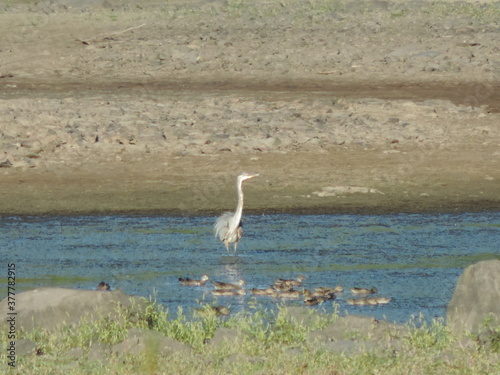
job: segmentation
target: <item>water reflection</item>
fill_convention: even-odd
[[[244,278],[248,288],[267,288],[276,278],[293,278],[300,274],[307,276],[304,287],[343,285],[346,290],[337,300],[341,311],[353,314],[366,314],[403,323],[421,312],[429,319],[445,316],[445,309],[453,292],[457,278],[466,266],[481,260],[500,258],[498,243],[500,239],[500,213],[451,215],[323,215],[319,216],[273,215],[245,216],[245,235],[239,247],[238,255],[227,254],[225,248],[212,234],[213,217],[88,216],[82,217],[12,217],[0,219],[0,250],[5,263],[16,263],[18,291],[43,286],[58,286],[94,289],[101,280],[126,292],[145,296],[154,295],[174,313],[179,305],[189,309],[201,302],[227,304],[238,310],[245,309],[255,297],[213,297],[209,292],[213,287],[180,287],[178,277],[198,278],[205,273],[215,280],[233,282]],[[350,287],[377,287],[380,295],[392,298],[391,304],[382,306],[348,306],[344,299],[351,298]],[[258,302],[269,308],[276,306],[276,301],[267,297],[257,297]],[[332,311],[333,305],[329,301],[318,308]]]

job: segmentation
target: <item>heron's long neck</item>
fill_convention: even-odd
[[[237,229],[240,223],[242,215],[244,197],[242,189],[242,181],[238,180],[237,184],[238,202],[232,225],[232,226],[229,231],[233,231]]]

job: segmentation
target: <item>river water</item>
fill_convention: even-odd
[[[304,288],[342,285],[346,290],[336,299],[337,309],[342,313],[368,315],[402,324],[421,314],[427,322],[444,316],[458,278],[466,266],[482,260],[500,259],[500,212],[487,213],[451,214],[341,215],[245,215],[244,220],[244,236],[239,246],[237,255],[227,254],[223,244],[212,236],[213,217],[114,216],[42,217],[0,217],[0,249],[4,263],[15,263],[17,272],[17,292],[43,286],[94,289],[100,281],[106,281],[114,288],[146,297],[153,296],[175,316],[180,305],[187,314],[202,303],[229,305],[232,311],[243,311],[256,302],[264,308],[273,309],[279,302],[269,297],[242,296],[238,297],[214,297],[210,292],[214,287],[182,287],[178,281],[179,277],[197,278],[206,273],[214,280],[234,282],[242,278],[247,282],[246,288],[265,288],[278,278],[293,278],[300,274],[306,277]],[[351,287],[378,287],[378,295],[393,298],[389,304],[374,306],[350,306],[345,299],[352,298]],[[331,301],[310,308],[330,312],[335,308]],[[302,306],[302,300],[285,302]]]

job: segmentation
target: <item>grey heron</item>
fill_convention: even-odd
[[[237,185],[238,201],[235,213],[227,212],[221,215],[216,221],[214,225],[214,230],[215,236],[219,238],[224,244],[228,253],[229,251],[230,244],[234,244],[234,253],[236,254],[238,242],[241,238],[243,233],[241,221],[243,206],[243,200],[244,198],[242,188],[243,181],[258,176],[258,174],[252,174],[244,172],[237,176]]]

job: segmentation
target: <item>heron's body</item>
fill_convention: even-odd
[[[238,224],[234,230],[230,230],[230,223],[235,221],[235,213],[229,212],[224,212],[216,221],[214,227],[214,231],[219,238],[225,245],[229,252],[229,244],[234,243],[235,252],[236,252],[237,244],[240,240],[242,238],[243,232],[241,220],[241,216],[238,223]]]
[[[214,225],[214,230],[215,236],[219,238],[224,244],[229,253],[230,244],[234,244],[234,253],[236,253],[238,243],[243,235],[242,225],[241,220],[243,208],[243,200],[244,198],[242,188],[242,184],[244,180],[258,176],[258,174],[241,173],[237,178],[237,183],[238,203],[235,213],[227,212],[221,215],[216,221]]]

